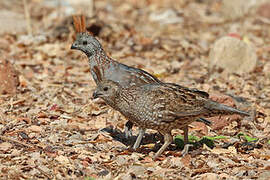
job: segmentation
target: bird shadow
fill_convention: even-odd
[[[101,129],[101,131],[109,133],[113,140],[120,142],[126,146],[128,147],[125,150],[132,152],[136,151],[136,152],[144,154],[149,154],[151,151],[156,152],[158,151],[163,144],[164,143],[163,136],[159,133],[145,133],[141,143],[141,145],[151,144],[155,144],[154,146],[148,147],[143,146],[145,147],[140,146],[138,149],[134,150],[133,151],[132,147],[136,140],[137,136],[133,135],[131,137],[127,138],[125,137],[125,133],[118,129],[119,128],[115,128],[112,126],[111,126]],[[174,143],[171,143],[167,149],[167,150],[172,151],[179,151],[183,150],[183,147],[180,147],[173,142]],[[195,150],[199,148],[196,145],[189,150]]]
[[[126,146],[130,146],[132,147],[135,142],[137,138],[137,135],[132,135],[132,136],[127,138],[125,137],[125,133],[118,129],[111,126],[107,127],[100,130],[109,133],[111,137],[115,140],[120,142]],[[153,144],[158,142],[162,142],[163,144],[163,137],[161,134],[157,133],[145,133],[141,143],[141,145],[149,144]]]
[[[114,140],[120,142],[126,146],[127,148],[121,149],[129,153],[131,153],[135,151],[139,153],[147,155],[151,152],[157,152],[160,148],[164,142],[163,140],[163,136],[161,134],[157,133],[145,133],[141,143],[141,145],[154,144],[156,145],[152,146],[142,146],[135,150],[131,149],[136,140],[137,136],[133,135],[131,137],[127,138],[125,137],[125,133],[123,132],[119,129],[112,126],[110,126],[105,128],[101,129],[101,131],[109,133],[109,134],[113,139]],[[201,153],[204,150],[201,148],[204,144],[207,145],[212,150],[215,146],[215,141],[210,138],[204,137],[199,140],[195,141],[189,140],[189,144],[193,145],[189,149],[189,155],[194,156]],[[171,156],[169,155],[178,156],[182,156],[181,150],[182,151],[184,147],[184,143],[183,138],[179,138],[176,136],[173,143],[172,142],[168,148],[167,147],[167,152],[165,156]],[[255,148],[261,148],[259,143],[259,145],[255,142],[250,143],[242,142],[237,142],[237,144],[232,143],[228,143],[227,146],[222,147],[226,149],[230,146],[234,146],[238,149],[242,149],[242,151],[247,151],[251,150]]]

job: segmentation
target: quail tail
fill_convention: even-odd
[[[246,112],[236,109],[232,107],[228,106],[212,101],[208,101],[205,105],[205,108],[212,112],[214,114],[237,114],[245,116],[250,116],[250,114]]]

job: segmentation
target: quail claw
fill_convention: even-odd
[[[124,128],[125,138],[127,139],[131,137],[132,137],[132,129],[129,129],[126,125]]]
[[[139,131],[139,133],[135,143],[134,142],[133,148],[134,150],[138,148],[140,146],[142,138],[143,138],[145,131],[145,129],[140,128]]]
[[[193,146],[192,144],[185,144],[184,148],[181,153],[182,153],[182,155],[183,157],[188,154],[189,148]]]

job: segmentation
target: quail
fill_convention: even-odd
[[[101,81],[93,94],[94,99],[95,98],[99,97],[105,100],[106,103],[113,108],[118,111],[130,121],[135,124],[143,130],[148,129],[154,129],[161,133],[164,137],[164,143],[162,146],[154,156],[156,159],[169,146],[173,139],[171,132],[174,129],[183,128],[200,117],[204,117],[206,118],[218,115],[222,115],[237,114],[245,116],[249,116],[248,113],[219,103],[211,100],[203,93],[196,93],[191,89],[171,83],[165,83],[159,84],[157,83],[138,86],[131,86],[127,88],[121,87],[119,83],[108,80],[106,81]],[[139,135],[134,145],[139,141]]]
[[[83,52],[83,53],[87,55],[91,73],[95,82],[98,83],[102,80],[111,80],[118,83],[121,87],[126,88],[134,85],[138,86],[151,83],[157,83],[161,84],[162,82],[154,76],[144,70],[128,66],[124,64],[118,62],[113,59],[107,55],[99,41],[88,32],[87,32],[85,24],[85,16],[73,16],[73,19],[76,32],[76,38],[71,47],[71,49],[79,50]],[[133,123],[129,120],[125,127],[125,131],[126,137],[131,136],[131,130]],[[188,126],[183,127],[184,132],[185,142],[187,142]],[[144,133],[144,129],[139,129],[139,137],[143,138],[142,137]],[[205,119],[201,118],[197,121],[201,121],[207,124],[211,123]]]

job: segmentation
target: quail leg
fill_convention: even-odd
[[[188,125],[184,126],[182,130],[184,131],[184,144],[185,146],[188,142]]]
[[[182,156],[185,156],[188,152],[190,147],[194,146],[190,144],[188,144],[188,125],[187,125],[185,126],[184,126],[182,130],[184,131],[184,149],[182,151]],[[202,122],[209,126],[210,126],[212,122],[208,120],[203,118],[200,118],[195,121],[200,122]]]
[[[155,159],[163,153],[168,146],[172,143],[173,139],[172,135],[170,134],[172,133],[168,133],[164,134],[164,144],[162,146],[154,156],[154,160]]]
[[[140,128],[139,133],[136,140],[135,144],[133,145],[133,149],[136,149],[140,146],[142,138],[145,132],[146,131],[141,129]],[[183,128],[184,134],[184,144],[185,146],[188,142],[188,126],[186,126]],[[129,121],[126,123],[125,130],[125,134],[126,132],[126,128],[129,126],[126,126],[130,123],[128,122],[133,123]],[[127,131],[131,133],[133,132],[131,131]],[[127,135],[126,138],[128,138]]]
[[[125,134],[125,138],[127,139],[132,136],[132,129],[133,123],[130,121],[128,121],[125,125],[124,130]]]
[[[184,135],[184,150],[182,151],[182,155],[184,151],[186,155],[188,151],[188,150],[191,145],[188,145],[188,125],[187,125],[183,127]],[[137,149],[140,146],[142,138],[145,132],[145,129],[139,129],[139,133],[136,140],[135,144],[133,145],[133,149]],[[130,123],[129,122],[131,123],[129,120],[126,124]]]
[[[141,128],[139,129],[139,133],[137,137],[136,141],[133,146],[133,148],[134,150],[138,148],[139,147],[143,136],[145,132],[145,129]]]
[[[125,124],[124,133],[125,131],[125,136],[127,139],[132,136],[132,129],[131,131],[133,124],[133,123],[129,121]],[[187,144],[188,142],[188,126],[186,126],[183,128],[184,134],[184,144]],[[211,125],[211,121],[205,120],[207,119],[200,118],[196,120],[199,122],[202,122],[206,124],[207,125]],[[137,145],[139,148],[140,142],[137,142],[139,144]],[[143,135],[144,134],[140,135],[143,136]]]
[[[189,148],[193,146],[194,145],[188,144],[188,125],[187,125],[183,127],[184,135],[184,148],[181,153],[182,153],[182,156],[186,156],[184,155],[188,154]]]
[[[188,145],[188,125],[187,125],[183,127],[184,135],[184,148],[182,152],[182,154],[187,154],[189,149],[192,145]],[[133,149],[137,149],[140,145],[142,138],[145,132],[145,130],[141,129],[140,128],[138,136],[134,145],[133,144]],[[126,138],[127,138],[132,136],[132,132],[131,129],[133,125],[133,123],[129,121],[125,124],[125,132]]]

